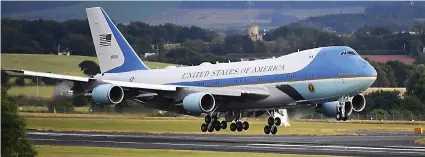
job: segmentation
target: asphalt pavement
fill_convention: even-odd
[[[256,152],[273,153],[296,154],[330,155],[343,156],[425,156],[425,145],[416,144],[413,142],[421,136],[407,133],[400,134],[384,133],[365,133],[360,136],[292,136],[270,135],[258,135],[253,136],[239,135],[220,135],[208,133],[202,134],[155,134],[133,133],[107,133],[85,132],[66,132],[44,131],[28,130],[27,133],[30,139],[34,140],[36,144],[43,145],[85,146],[110,147],[148,149],[171,149],[194,150],[224,151],[239,152]]]

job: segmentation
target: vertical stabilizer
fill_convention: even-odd
[[[141,60],[127,41],[123,36],[109,17],[101,7],[94,7],[92,8],[86,8],[87,15],[90,28],[96,52],[101,72],[102,73],[118,73],[131,71],[138,70],[147,70],[149,69]]]

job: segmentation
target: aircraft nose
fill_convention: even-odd
[[[377,73],[376,69],[369,63],[370,62],[364,61],[365,65],[364,63],[364,72],[366,77],[370,77],[370,84],[373,84],[375,81],[377,77]]]

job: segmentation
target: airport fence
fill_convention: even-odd
[[[387,115],[380,114],[376,114],[374,113],[368,114],[352,113],[350,117],[351,120],[376,120],[395,121],[425,121],[425,114],[385,114]],[[327,117],[319,113],[311,113],[302,117],[301,119],[328,119],[331,117]]]

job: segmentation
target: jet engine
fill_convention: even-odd
[[[96,103],[105,104],[116,104],[120,103],[123,99],[124,97],[124,93],[123,89],[119,86],[118,86],[111,84],[103,84],[97,86],[93,89],[91,94],[93,99]]]
[[[329,117],[335,117],[337,113],[337,107],[339,102],[338,101],[334,101],[332,102],[328,102],[320,104],[318,104],[316,108],[316,112],[321,113],[326,116]],[[348,116],[349,115],[352,113],[353,109],[353,104],[351,102],[347,101],[346,103],[345,101],[345,110]]]
[[[366,100],[364,96],[360,94],[355,96],[353,96],[351,101],[353,106],[353,110],[357,112],[360,112],[365,108],[366,104]]]
[[[187,112],[194,113],[206,113],[210,112],[214,109],[215,105],[215,99],[211,94],[199,92],[200,93],[191,93],[184,97],[183,102],[183,107]]]

